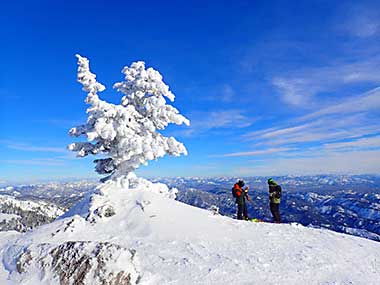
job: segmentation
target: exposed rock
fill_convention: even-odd
[[[28,268],[32,260],[32,258],[30,250],[26,250],[23,254],[22,253],[19,259],[16,264],[16,268],[19,273],[22,273],[26,272],[26,268]]]
[[[122,247],[118,245],[106,242],[73,241],[64,243],[51,249],[51,245],[45,244],[40,244],[35,248],[29,248],[22,253],[19,258],[17,264],[17,271],[20,273],[25,273],[36,268],[44,275],[53,275],[60,285],[67,285],[71,284],[80,285],[91,284],[114,285],[126,285],[135,284],[139,277],[138,273],[135,266],[135,251]]]
[[[101,207],[100,207],[94,211],[95,214],[102,218],[103,217],[110,217],[114,215],[115,215],[115,211],[113,207],[110,205],[105,205]]]

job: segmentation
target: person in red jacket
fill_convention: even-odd
[[[248,220],[249,218],[248,219],[246,200],[250,201],[250,197],[248,195],[248,191],[249,187],[248,186],[243,189],[243,188],[245,184],[243,180],[238,180],[234,185],[232,191],[233,195],[236,199],[237,209],[237,219],[242,220]]]

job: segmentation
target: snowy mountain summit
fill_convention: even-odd
[[[173,199],[175,193],[162,184],[154,184],[130,174],[127,188],[109,180],[98,188],[98,193],[84,200],[63,217],[54,222],[15,238],[2,246],[3,269],[0,275],[3,284],[224,284],[376,284],[380,275],[380,244],[370,240],[354,237],[325,230],[308,228],[294,224],[274,224],[239,221],[181,203]]]
[[[114,85],[118,90],[124,94],[121,105],[114,105],[99,99],[97,92],[104,90],[104,86],[96,81],[96,76],[90,72],[88,60],[78,56],[78,79],[88,93],[86,100],[91,106],[87,111],[89,115],[86,123],[71,130],[70,134],[77,136],[85,135],[88,141],[71,144],[69,148],[81,156],[103,154],[103,158],[95,160],[97,173],[108,175],[94,193],[88,196],[52,223],[41,226],[23,234],[10,232],[0,235],[1,264],[0,269],[0,284],[94,284],[115,285],[138,284],[345,284],[376,284],[380,276],[380,243],[323,230],[307,228],[294,224],[280,224],[254,223],[236,220],[175,201],[176,189],[170,189],[164,184],[150,182],[135,175],[133,171],[143,164],[168,154],[176,156],[187,153],[186,148],[172,137],[166,138],[156,131],[164,129],[169,123],[189,124],[188,120],[179,114],[178,110],[166,104],[165,97],[172,101],[174,97],[158,72],[150,68],[146,69],[143,62],[137,62],[123,69],[126,81]]]

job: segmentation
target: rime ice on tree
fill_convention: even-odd
[[[170,123],[189,125],[189,120],[182,116],[177,109],[166,103],[165,97],[174,102],[175,96],[162,80],[160,73],[152,68],[145,69],[145,63],[141,61],[135,62],[129,67],[125,66],[122,71],[125,75],[125,81],[114,84],[114,88],[125,95],[121,98],[121,105],[112,104],[100,99],[97,93],[105,90],[104,86],[96,81],[96,75],[89,70],[89,60],[76,54],[78,60],[78,80],[83,86],[83,90],[88,93],[85,103],[92,105],[87,109],[88,118],[86,123],[71,129],[69,134],[77,137],[83,135],[87,136],[87,142],[72,143],[67,147],[71,150],[77,152],[77,156],[82,157],[92,154],[103,154],[105,158],[95,159],[96,171],[100,174],[109,174],[107,178],[118,178],[126,176],[131,173],[142,164],[146,165],[149,160],[157,159],[167,154],[177,156],[187,153],[185,146],[172,137],[165,137],[157,131],[162,130]]]

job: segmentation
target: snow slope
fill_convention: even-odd
[[[6,195],[0,195],[0,232],[5,231],[15,230],[21,232],[25,232],[35,227],[51,222],[58,216],[62,215],[64,212],[61,208],[53,204],[42,201],[35,201],[23,200]]]
[[[63,210],[52,204],[44,201],[40,201],[36,202],[27,200],[19,200],[14,198],[14,197],[6,195],[0,195],[0,205],[3,206],[7,205],[10,207],[18,208],[23,211],[36,212],[48,217],[54,218],[63,214],[64,212]]]
[[[19,215],[13,214],[0,213],[0,221],[5,221],[5,222],[9,221],[13,219],[19,219],[20,217]]]
[[[164,184],[152,184],[142,179],[134,178],[127,183],[115,183],[110,181],[99,187],[98,194],[88,197],[61,218],[50,224],[42,226],[28,233],[0,240],[2,263],[0,278],[0,284],[59,284],[59,280],[65,280],[70,284],[74,284],[80,274],[85,284],[101,284],[101,280],[112,280],[109,284],[304,284],[377,284],[380,276],[380,243],[326,230],[308,228],[295,224],[273,224],[239,221],[181,203],[173,199],[173,195]],[[79,265],[77,256],[85,257],[87,266]],[[83,271],[75,273],[79,266]],[[69,261],[75,263],[73,268]],[[69,271],[74,273],[67,277]]]

